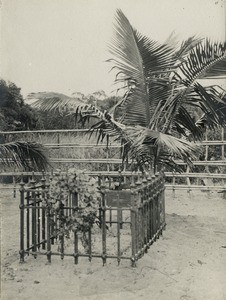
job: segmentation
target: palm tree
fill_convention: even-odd
[[[18,170],[25,171],[41,171],[47,168],[49,164],[47,156],[44,147],[41,145],[33,142],[15,141],[16,142],[4,143],[0,143],[0,163],[1,167],[5,168],[16,167],[20,169]]]
[[[197,155],[198,151],[194,141],[201,140],[206,127],[213,127],[224,124],[226,111],[226,100],[225,91],[217,85],[205,87],[201,84],[200,79],[220,78],[225,75],[226,63],[226,43],[213,43],[208,39],[190,38],[184,42],[179,47],[175,46],[171,36],[163,45],[158,43],[141,34],[133,28],[128,20],[121,10],[117,10],[114,37],[109,49],[113,58],[108,61],[114,64],[112,69],[116,70],[115,83],[121,86],[117,89],[123,91],[123,97],[109,112],[100,110],[92,105],[75,103],[68,100],[59,101],[54,99],[49,101],[42,100],[35,102],[35,106],[45,110],[50,110],[62,107],[69,107],[84,124],[91,117],[99,121],[90,129],[99,133],[98,140],[108,135],[112,136],[122,142],[122,157],[124,161],[129,157],[136,160],[140,165],[154,163],[154,167],[163,163],[175,166],[173,158],[178,157],[188,162]],[[194,117],[194,112],[198,112],[199,119]]]

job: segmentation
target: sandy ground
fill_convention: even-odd
[[[226,199],[223,199],[222,194],[197,191],[189,193],[185,191],[176,191],[175,198],[170,190],[166,192],[166,214],[167,227],[163,236],[151,247],[149,251],[137,264],[137,268],[131,268],[129,261],[125,260],[118,266],[115,260],[108,260],[107,265],[103,267],[99,259],[94,260],[90,263],[86,258],[81,258],[78,265],[73,265],[73,258],[66,258],[62,261],[57,257],[52,257],[52,265],[46,264],[46,257],[39,256],[36,260],[29,256],[24,264],[20,264],[18,252],[19,246],[19,220],[18,197],[14,199],[11,191],[1,190],[1,234],[1,299],[28,299],[32,300],[39,299],[114,300],[152,299],[167,300],[187,299],[198,300],[221,300],[226,299],[226,248],[221,246],[226,246]]]

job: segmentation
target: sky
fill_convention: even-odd
[[[84,0],[0,0],[1,4],[1,77],[6,80],[12,81],[19,87],[24,96],[31,92],[51,91],[70,95],[74,92],[80,92],[87,94],[103,89],[107,94],[112,95],[114,78],[113,74],[109,72],[111,65],[105,61],[112,57],[108,51],[108,46],[113,35],[113,26],[115,13],[117,8],[121,9],[135,28],[152,39],[163,43],[173,30],[181,41],[192,35],[197,35],[201,37],[209,37],[215,40],[225,40],[225,15],[226,5],[224,0]]]

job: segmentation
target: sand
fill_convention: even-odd
[[[122,299],[129,300],[137,299],[172,300],[183,299],[202,300],[222,300],[226,298],[226,199],[222,198],[222,193],[195,191],[189,193],[185,191],[176,191],[174,196],[171,191],[166,191],[166,217],[167,227],[162,236],[138,262],[136,268],[132,268],[129,261],[125,260],[118,266],[116,260],[110,258],[104,268],[100,259],[93,259],[91,263],[85,258],[80,258],[78,265],[74,265],[73,258],[67,257],[63,261],[57,256],[52,258],[51,266],[47,262],[46,257],[40,256],[36,259],[30,256],[26,258],[26,263],[19,264],[19,194],[15,200],[11,190],[1,189],[1,300],[33,299],[98,300],[118,300]]]

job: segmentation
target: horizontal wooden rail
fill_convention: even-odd
[[[56,144],[47,144],[43,143],[43,145],[44,147],[52,149],[57,148],[88,148],[92,147],[93,148],[121,148],[121,147],[120,143],[119,145],[113,144],[115,145],[107,145],[106,143],[102,144],[72,144],[74,143],[68,144]],[[201,143],[196,145],[198,146],[203,147],[207,145],[212,146],[210,145],[217,146],[221,146],[226,145],[226,142],[220,144],[212,143],[214,144]]]
[[[166,184],[165,187],[168,190],[177,190],[181,189],[192,190],[197,190],[195,189],[206,191],[210,190],[221,191],[226,191],[226,186],[218,185],[220,186],[211,186],[195,185],[183,185],[177,184],[179,185]]]
[[[186,177],[193,178],[211,178],[226,179],[226,174],[210,173],[176,173],[166,172],[165,175],[167,177],[173,178],[171,177],[180,178],[188,178]]]
[[[207,145],[212,146],[210,145],[217,146],[226,145],[226,141],[221,140],[217,140],[209,141],[204,140],[201,142],[197,143],[197,145],[205,146]]]
[[[2,135],[9,134],[24,134],[41,133],[69,133],[67,132],[74,133],[72,132],[76,133],[78,132],[84,133],[89,132],[89,129],[66,129],[68,130],[62,129],[63,130],[57,129],[59,130],[41,130],[25,131],[0,131],[0,134],[4,134]]]
[[[166,191],[167,190],[197,190],[206,191],[211,190],[223,192],[225,191],[226,193],[226,185],[224,186],[221,185],[217,186],[218,185],[214,186],[193,185],[185,185],[175,184],[177,185],[169,184],[165,184]],[[2,189],[9,190],[15,189],[13,190],[19,190],[20,188],[20,186],[19,185],[15,185],[12,189],[12,185],[0,185],[0,190]]]
[[[47,148],[78,148],[91,148],[89,147],[96,148],[119,148],[122,146],[120,145],[107,145],[106,143],[104,144],[76,144],[70,143],[72,144],[42,144]]]
[[[106,143],[102,144],[75,144],[73,143],[69,144],[65,144],[61,143],[63,144],[42,144],[46,147],[54,147],[58,146],[70,147],[72,146],[77,147],[86,146],[90,146],[92,145],[94,147],[103,146],[105,145],[106,147]],[[203,141],[195,144],[198,146],[207,146],[205,145],[212,146],[219,146],[226,145],[226,141]],[[117,147],[121,147],[121,145],[119,144],[117,145],[112,145],[110,146]]]
[[[94,163],[113,164],[121,164],[123,160],[119,159],[110,158],[108,159],[94,159],[74,158],[50,158],[50,162],[54,162],[58,163],[61,162],[67,162]],[[193,165],[198,166],[226,166],[226,160],[218,160],[214,161],[192,161]],[[174,162],[177,164],[180,165],[187,165],[186,163],[180,160]],[[133,161],[129,161],[130,164]]]
[[[183,173],[165,172],[165,176],[168,178],[173,178],[171,177],[180,178],[188,178],[186,177],[193,178],[211,178],[222,179],[226,179],[226,174],[212,173]],[[122,172],[114,171],[86,171],[84,172],[88,174],[94,176],[102,175],[107,176],[109,175],[117,177],[121,175],[122,176],[129,176],[131,175],[131,171]],[[16,172],[11,171],[7,172],[8,171],[2,171],[4,172],[0,172],[0,176],[21,176],[22,173],[24,177],[25,176],[33,176],[31,175],[41,176],[43,172],[22,172],[14,171]],[[62,171],[61,174],[66,174],[66,172]],[[51,173],[49,172],[45,172],[49,174]]]

